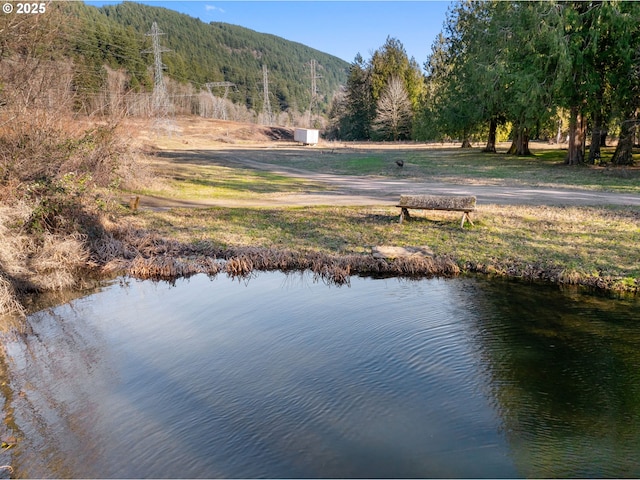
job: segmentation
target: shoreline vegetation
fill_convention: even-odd
[[[177,209],[159,212],[147,211],[130,217],[130,227],[117,230],[102,249],[108,253],[100,258],[106,272],[124,272],[134,277],[167,280],[199,273],[214,274],[223,272],[233,277],[249,277],[254,270],[311,271],[316,278],[331,284],[346,284],[351,275],[417,278],[438,276],[449,277],[467,273],[476,273],[535,282],[581,286],[602,291],[637,293],[640,283],[637,242],[640,213],[631,209],[579,207],[514,206],[481,205],[474,217],[475,226],[460,229],[457,216],[449,213],[431,213],[400,226],[396,207],[331,207],[235,208]],[[433,256],[412,255],[393,258],[375,258],[371,249],[380,244],[400,247],[426,245],[434,252]]]
[[[205,162],[200,156],[189,162],[177,153],[174,158],[158,155],[184,142],[191,151],[207,150],[202,155],[228,151],[228,144],[201,138],[166,139],[139,131],[136,139],[124,137],[122,126],[98,125],[72,132],[61,122],[55,126],[47,126],[36,140],[28,135],[34,125],[25,125],[1,145],[6,158],[29,154],[46,162],[12,165],[11,179],[2,186],[0,216],[0,314],[26,315],[25,299],[44,292],[86,288],[91,279],[109,279],[120,274],[138,279],[171,280],[200,273],[247,278],[255,271],[312,272],[316,280],[337,285],[348,284],[352,275],[416,278],[477,273],[534,282],[581,286],[604,292],[637,293],[640,286],[640,213],[636,207],[542,206],[479,204],[471,226],[461,229],[455,212],[421,212],[400,226],[397,209],[392,204],[354,205],[268,206],[270,197],[325,192],[329,187],[293,176],[284,176],[219,161]],[[438,161],[439,176],[462,183],[475,181],[531,184],[543,174],[559,177],[558,169],[571,169],[577,183],[592,183],[593,167],[561,167],[563,150],[542,149],[534,159],[511,160],[501,155],[438,147],[437,158],[428,147],[403,144],[395,154],[408,158],[412,178],[435,178],[433,162]],[[403,176],[395,166],[381,170],[375,144],[352,149],[345,144],[306,149],[299,159],[283,158],[297,168],[335,169],[343,176]],[[255,206],[214,206],[132,210],[120,196],[150,192],[183,202],[218,196],[229,202],[250,198]],[[372,248],[383,245],[398,247],[428,246],[434,255],[374,258]],[[607,188],[615,192],[617,183],[630,189],[639,172],[626,168],[623,176],[607,175]],[[279,145],[276,140],[255,139],[233,155],[251,155]],[[386,155],[386,163],[393,163],[393,148]],[[141,141],[144,147],[135,152],[132,145]],[[495,170],[491,179],[480,172]]]

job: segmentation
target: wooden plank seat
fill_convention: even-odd
[[[396,206],[401,209],[399,222],[402,223],[406,219],[410,219],[409,209],[437,210],[454,211],[459,211],[464,213],[460,225],[462,229],[466,220],[474,226],[469,213],[475,211],[476,203],[476,196],[458,196],[436,195],[401,195],[399,203]]]

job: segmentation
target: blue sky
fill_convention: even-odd
[[[141,1],[146,4],[175,10],[200,19],[205,22],[218,21],[243,26],[259,32],[272,34],[301,43],[351,62],[358,52],[366,59],[370,58],[371,53],[383,45],[388,35],[394,37],[403,43],[409,57],[414,57],[421,66],[427,58],[434,40],[442,27],[450,1],[344,1],[340,0],[328,1],[232,1],[196,0],[192,1]],[[86,1],[87,4],[99,6],[119,2],[105,1]],[[165,34],[169,32],[160,25]]]

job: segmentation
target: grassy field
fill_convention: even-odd
[[[582,284],[613,290],[636,291],[640,285],[640,211],[632,208],[553,207],[480,205],[473,217],[475,225],[459,229],[460,216],[453,212],[418,212],[410,223],[398,224],[398,209],[391,207],[291,207],[174,209],[167,211],[142,211],[126,216],[134,226],[186,244],[209,244],[217,248],[254,247],[345,255],[370,255],[372,246],[429,246],[437,257],[450,258],[462,271],[488,273],[502,276]],[[324,148],[283,153],[276,151],[252,153],[253,157],[272,164],[314,171],[350,175],[372,175],[420,178],[447,181],[513,184],[574,186],[640,193],[637,170],[599,167],[565,167],[560,150],[538,150],[535,157],[525,159],[456,149],[412,149],[378,150],[346,149],[327,153]],[[176,198],[192,199],[219,194],[227,198],[257,198],[261,196],[314,191],[324,187],[288,177],[224,165],[181,164],[168,167],[168,191]],[[394,164],[397,157],[405,160],[402,170]],[[241,150],[233,155],[247,154]]]
[[[174,198],[196,200],[210,198],[230,198],[257,199],[266,195],[272,195],[308,192],[312,190],[317,191],[325,191],[325,187],[307,181],[266,172],[257,171],[244,168],[231,168],[214,165],[206,166],[187,166],[171,167],[163,173],[169,177],[165,179],[164,185],[169,188],[153,189],[140,189],[138,193],[149,194],[163,194]]]

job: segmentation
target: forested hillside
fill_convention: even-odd
[[[260,33],[238,26],[214,22],[207,24],[195,18],[166,9],[129,2],[97,8],[70,1],[63,6],[77,21],[76,29],[69,36],[75,56],[82,60],[83,67],[79,72],[77,82],[79,91],[95,93],[104,86],[106,75],[103,64],[115,70],[125,70],[129,89],[147,92],[153,85],[153,54],[143,52],[152,50],[151,38],[146,35],[155,21],[164,34],[160,38],[160,44],[169,51],[162,53],[162,61],[166,67],[165,74],[169,79],[184,84],[191,84],[196,91],[204,90],[207,82],[233,82],[236,86],[229,90],[229,100],[260,112],[263,104],[263,64],[268,67],[270,100],[274,112],[286,111],[303,112],[308,108],[311,98],[311,59],[317,61],[319,111],[325,111],[332,96],[346,80],[349,65],[341,59],[273,35]]]

